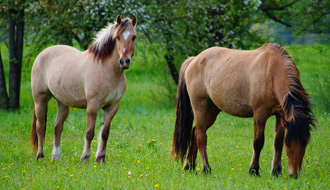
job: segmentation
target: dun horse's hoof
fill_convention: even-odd
[[[105,155],[101,155],[103,156],[97,156],[96,161],[96,162],[100,163],[102,163],[100,162],[105,163]]]
[[[281,174],[282,170],[282,168],[278,168],[276,169],[272,169],[272,175],[277,177]]]
[[[259,169],[254,169],[250,168],[249,171],[249,173],[250,175],[260,177]]]
[[[37,160],[41,159],[39,158],[44,158],[44,153],[38,153],[36,157]]]

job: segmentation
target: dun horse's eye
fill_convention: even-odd
[[[133,36],[132,38],[133,42],[136,38],[136,36]]]
[[[120,36],[115,37],[118,39],[116,40],[120,40]]]

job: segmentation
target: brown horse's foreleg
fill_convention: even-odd
[[[69,107],[65,105],[58,101],[56,101],[57,105],[57,115],[54,126],[55,130],[54,131],[54,135],[53,148],[52,159],[59,160],[60,160],[61,156],[60,145],[60,140],[61,134],[63,130],[63,125],[69,113]]]
[[[276,134],[274,142],[275,153],[274,155],[272,167],[272,174],[276,176],[278,176],[280,173],[281,175],[282,168],[281,161],[281,157],[283,148],[283,144],[285,129],[282,125],[281,121],[281,117],[278,115],[276,115],[276,124],[275,128],[276,130]]]
[[[81,161],[89,162],[88,161],[88,160],[90,156],[90,148],[92,140],[94,136],[95,124],[97,116],[98,109],[94,106],[93,105],[91,106],[87,106],[87,120],[86,133],[84,149],[83,153],[81,157]]]
[[[116,114],[119,107],[119,102],[117,105],[111,108],[106,108],[104,109],[103,122],[104,123],[101,131],[100,132],[98,140],[98,149],[96,155],[96,161],[99,162],[105,162],[105,156],[107,140],[108,140],[111,123],[112,120],[115,115]]]
[[[249,173],[252,175],[260,176],[259,171],[259,163],[260,153],[264,145],[264,132],[266,121],[268,117],[265,114],[264,110],[254,111],[254,135],[253,146],[254,150],[252,160],[250,166]]]
[[[184,165],[184,169],[187,170],[195,170],[196,164],[197,153],[198,149],[196,140],[195,131],[195,126],[192,131],[191,138],[191,143],[189,147],[189,151],[186,159]]]

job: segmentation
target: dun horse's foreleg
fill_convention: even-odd
[[[90,148],[92,140],[94,136],[95,124],[97,116],[98,109],[94,106],[87,106],[87,120],[86,133],[84,149],[83,153],[81,157],[81,161],[89,162],[88,161],[88,160],[90,156]]]
[[[260,153],[264,145],[264,132],[266,121],[268,117],[265,114],[264,110],[255,111],[254,116],[254,135],[253,146],[254,150],[253,155],[250,166],[249,173],[252,175],[260,176],[259,171],[259,167],[260,169],[259,163]]]
[[[44,158],[43,147],[45,137],[46,127],[46,121],[45,114],[46,116],[47,103],[46,105],[42,105],[36,104],[35,107],[35,111],[37,119],[36,126],[36,130],[38,138],[38,151],[36,157],[37,161],[40,158]]]
[[[281,159],[282,151],[283,147],[283,143],[284,137],[285,129],[282,125],[281,121],[281,117],[278,115],[276,115],[276,124],[275,128],[276,130],[276,134],[274,142],[275,153],[274,155],[272,167],[272,174],[276,176],[280,175],[282,170]]]
[[[60,140],[61,134],[63,130],[63,125],[69,113],[69,107],[65,105],[58,101],[56,101],[57,105],[57,115],[54,126],[55,129],[54,132],[55,135],[53,143],[53,149],[52,158],[59,161],[61,158],[60,144]]]
[[[104,109],[103,122],[104,123],[99,135],[98,142],[99,143],[98,148],[96,155],[96,161],[99,162],[105,162],[105,156],[107,140],[108,140],[111,123],[112,120],[115,115],[116,114],[119,107],[119,102],[114,108],[110,109]]]
[[[36,130],[38,141],[38,151],[36,157],[37,160],[44,157],[43,148],[43,146],[45,138],[46,127],[47,111],[47,105],[50,98],[46,95],[39,95],[39,96],[35,98],[35,112],[37,120],[36,123]]]

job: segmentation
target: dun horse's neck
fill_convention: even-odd
[[[116,74],[116,77],[120,77],[124,72],[120,67],[118,60],[119,60],[119,55],[116,49],[115,49],[112,54],[112,55],[105,59],[104,60],[102,64],[103,64],[107,67],[106,68],[112,71]]]

